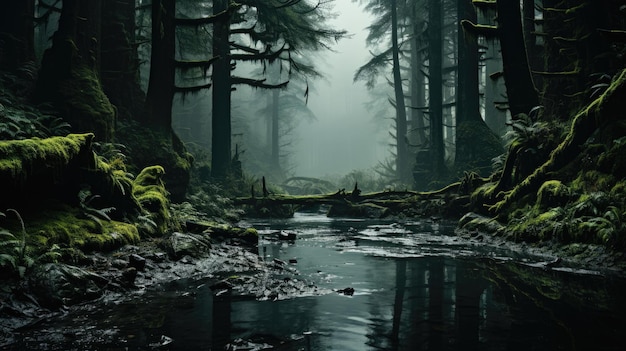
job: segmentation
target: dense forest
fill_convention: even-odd
[[[0,14],[0,277],[17,283],[39,265],[48,262],[85,263],[86,253],[111,250],[149,240],[164,240],[174,232],[189,231],[199,222],[221,234],[248,237],[253,231],[233,227],[242,216],[290,216],[297,208],[331,204],[329,215],[403,218],[448,217],[459,221],[459,229],[469,234],[484,233],[526,243],[558,242],[569,255],[581,254],[589,244],[599,246],[622,261],[626,246],[626,8],[624,0],[412,0],[356,0],[375,20],[366,30],[371,59],[354,66],[354,80],[366,82],[376,100],[371,105],[390,118],[391,157],[371,170],[356,170],[339,181],[293,174],[292,131],[298,120],[315,118],[307,107],[309,91],[322,76],[316,55],[351,34],[330,25],[334,0],[208,0],[14,0],[6,2]]]

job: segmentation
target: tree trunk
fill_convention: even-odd
[[[98,141],[112,141],[116,114],[114,107],[103,92],[97,69],[100,49],[99,45],[102,3],[100,0],[64,0],[57,31],[53,34],[53,46],[45,51],[42,62],[34,95],[34,99],[39,102],[52,102],[61,110],[65,120],[72,126],[72,130],[78,132],[94,132]]]
[[[410,182],[410,172],[408,152],[408,146],[406,142],[407,132],[406,110],[401,76],[400,71],[398,33],[397,4],[397,0],[391,0],[392,49],[394,91],[396,103],[396,173],[398,178],[403,182]]]
[[[469,152],[472,148],[471,143],[477,142],[466,138],[458,138],[460,129],[468,122],[478,122],[483,123],[480,113],[479,99],[478,50],[478,44],[476,35],[466,33],[461,25],[461,20],[468,20],[475,24],[477,17],[476,12],[473,5],[468,0],[457,0],[458,24],[458,53],[456,105],[456,121],[457,131],[455,161],[456,165],[466,164],[474,156]]]
[[[35,4],[35,0],[12,0],[5,2],[3,11],[0,11],[0,68],[14,69],[24,62],[33,60],[35,59],[34,48],[34,25],[33,20]]]
[[[512,117],[523,113],[528,114],[532,108],[539,105],[537,93],[532,79],[528,62],[521,22],[521,14],[519,2],[507,0],[497,0],[497,9],[498,33],[500,40],[503,60],[505,84],[507,89],[508,102]]]
[[[139,61],[135,44],[135,0],[119,0],[107,4],[103,9],[104,18],[101,42],[101,61],[100,66],[101,78],[105,92],[113,104],[116,105],[122,117],[126,115],[122,110],[129,112],[133,117],[139,117],[144,113],[142,109],[145,102],[145,97],[139,85]]]
[[[506,130],[507,114],[505,110],[497,108],[498,103],[501,103],[504,99],[504,90],[501,86],[503,85],[500,75],[502,71],[502,62],[499,47],[499,42],[495,40],[488,44],[485,62],[486,67],[485,90],[485,121],[488,126],[497,136],[501,137],[505,134]]]
[[[271,93],[272,95],[272,100],[271,119],[272,123],[271,154],[271,165],[276,172],[280,170],[279,142],[279,99],[280,91],[277,89],[273,89]]]
[[[424,106],[424,83],[425,77],[421,70],[422,60],[422,54],[419,50],[420,30],[419,24],[416,19],[418,9],[417,2],[413,2],[412,37],[410,41],[411,61],[410,93],[411,109],[410,117],[411,123],[410,125],[411,129],[409,133],[411,145],[422,145],[426,140],[424,119],[423,112],[420,108]]]
[[[445,172],[444,156],[445,157],[443,134],[443,115],[442,100],[443,96],[442,81],[442,6],[440,0],[429,0],[429,21],[428,25],[429,41],[429,106],[430,128],[430,144],[432,160],[432,173],[437,178],[442,177]]]
[[[174,92],[175,76],[175,67],[174,63],[175,53],[175,0],[154,0],[152,4],[152,43],[150,75],[146,97],[146,110],[145,121],[147,125],[163,131],[167,131],[171,130],[172,118],[172,108]]]
[[[231,153],[231,74],[229,37],[230,17],[227,16],[222,20],[215,22],[213,26],[213,53],[214,57],[219,57],[213,65],[212,82],[212,155],[212,176],[218,178],[223,178],[230,173]],[[228,8],[228,0],[213,0],[213,14],[216,15]]]

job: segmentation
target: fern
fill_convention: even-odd
[[[157,233],[158,231],[158,227],[157,223],[153,220],[152,221],[151,216],[152,215],[149,214],[145,215],[141,215],[137,217],[138,222],[136,224],[141,233],[145,233],[149,235],[153,235]]]
[[[94,221],[101,230],[103,228],[101,220],[111,221],[110,214],[116,207],[96,208],[91,205],[92,202],[101,197],[98,195],[93,195],[88,188],[84,188],[79,191],[78,195],[79,201],[79,206],[81,210],[83,215],[87,218]]]
[[[33,265],[34,261],[31,257],[27,255],[26,244],[26,232],[24,222],[19,212],[13,209],[7,209],[7,212],[13,213],[19,221],[21,228],[22,235],[19,239],[15,235],[4,229],[0,230],[0,237],[5,238],[0,245],[0,264],[4,265],[8,262],[14,271],[22,279],[25,275],[27,270]],[[3,213],[2,217],[6,217]]]

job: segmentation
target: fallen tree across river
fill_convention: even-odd
[[[363,194],[356,184],[352,192],[346,192],[344,188],[333,193],[309,195],[297,195],[273,194],[263,191],[263,197],[258,197],[253,195],[249,197],[242,197],[234,199],[234,204],[247,206],[249,214],[267,217],[285,217],[285,212],[289,217],[294,210],[322,205],[330,206],[327,216],[336,217],[378,218],[402,215],[408,217],[441,216],[457,218],[467,212],[470,202],[469,194],[471,189],[475,187],[478,179],[481,184],[483,179],[475,177],[467,177],[471,182],[463,180],[452,184],[440,190],[429,192],[420,192],[407,190],[399,191],[393,191],[389,190],[378,192]],[[293,211],[285,211],[284,206],[291,206]]]

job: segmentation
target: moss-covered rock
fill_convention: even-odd
[[[164,167],[156,165],[144,168],[133,183],[133,194],[140,204],[142,208],[151,214],[151,219],[157,224],[158,234],[163,234],[172,229],[177,228],[170,214],[169,205],[168,192],[162,179],[165,173]]]
[[[243,228],[221,223],[202,221],[187,221],[185,225],[188,231],[192,233],[208,235],[211,239],[222,240],[232,240],[232,239],[246,243],[256,245],[258,242],[258,232],[253,228]]]
[[[550,180],[545,182],[544,182],[537,192],[537,205],[539,208],[546,209],[560,206],[564,206],[566,203],[570,201],[572,194],[571,189],[558,180]]]
[[[110,251],[128,244],[137,244],[140,239],[136,225],[90,216],[79,209],[56,201],[46,201],[43,207],[46,210],[21,213],[25,225],[26,243],[32,255],[36,256],[46,252],[56,245],[63,251],[81,250],[86,252],[95,251]],[[17,222],[7,219],[0,226],[6,228],[13,233],[18,233],[22,230]]]
[[[0,189],[2,193],[0,204],[3,208],[14,207],[34,201],[39,201],[49,196],[54,196],[59,186],[75,183],[81,169],[87,169],[93,166],[93,155],[91,151],[91,144],[94,134],[71,134],[66,137],[55,137],[44,139],[35,138],[22,140],[0,141]]]

